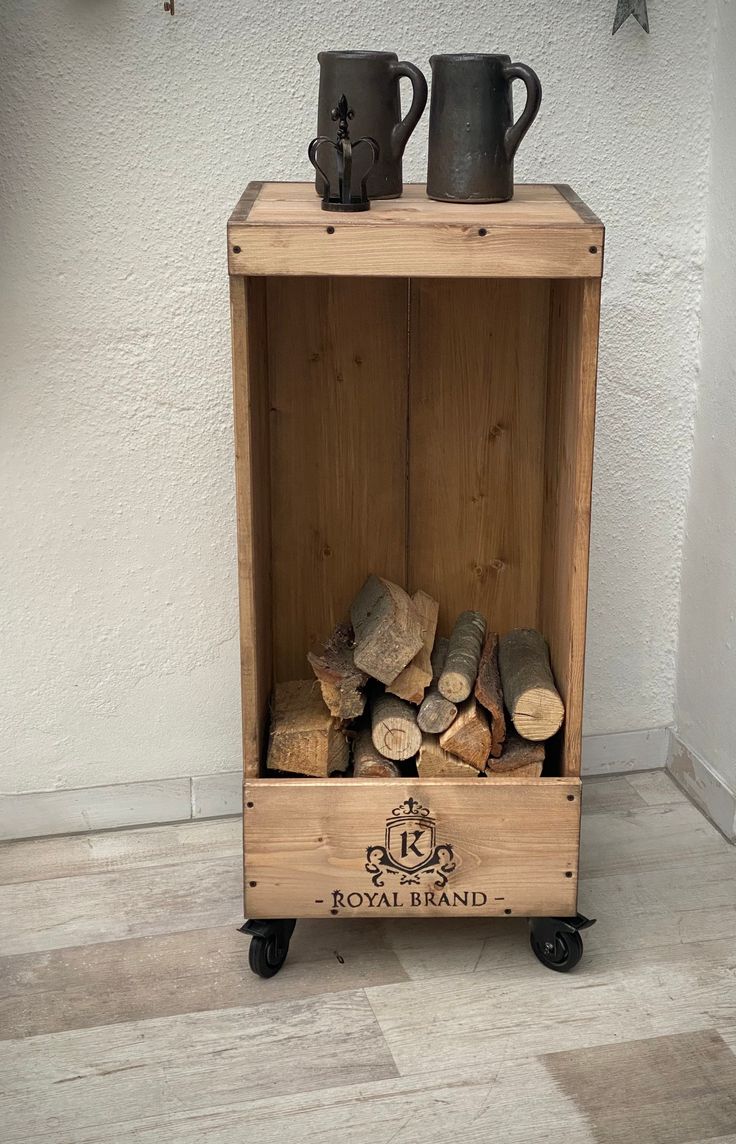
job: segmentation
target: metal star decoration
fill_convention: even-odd
[[[612,34],[614,35],[630,15],[633,15],[645,32],[649,33],[649,24],[647,10],[647,0],[617,0],[617,8],[613,26]]]

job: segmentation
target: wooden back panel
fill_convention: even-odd
[[[517,625],[539,626],[550,642],[554,672],[567,706],[562,767],[565,774],[579,774],[599,287],[597,280],[424,280],[279,277],[265,280],[233,279],[234,354],[238,451],[244,708],[246,712],[246,770],[254,774],[272,679],[307,677],[306,652],[320,642],[343,615],[367,573],[374,570],[414,589],[422,587],[440,600],[440,631],[448,632],[459,610],[477,608],[501,631]]]
[[[306,653],[324,639],[343,616],[368,573],[372,571],[404,584],[406,573],[407,280],[398,279],[350,278],[274,278],[268,279],[268,355],[271,413],[271,490],[274,670],[277,681],[309,677]]]
[[[495,630],[537,625],[542,529],[549,281],[542,279],[429,279],[412,281],[409,452],[409,587],[422,587],[440,601],[440,631],[447,635],[459,612],[468,608],[480,610]]]

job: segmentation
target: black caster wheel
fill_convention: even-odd
[[[578,964],[583,954],[583,942],[579,931],[595,923],[577,914],[574,918],[544,918],[531,920],[530,942],[533,953],[543,965],[557,972],[567,973]]]
[[[284,919],[280,920],[248,920],[240,930],[252,936],[249,951],[249,966],[253,973],[264,978],[273,977],[281,969],[287,958],[290,939],[296,924],[294,919]]]
[[[558,972],[569,972],[580,960],[583,953],[583,941],[578,932],[569,933],[558,932],[552,941],[539,942],[532,931],[530,938],[532,950],[541,963],[549,968]]]

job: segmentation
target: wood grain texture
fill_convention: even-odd
[[[308,280],[296,278],[268,280],[269,374],[271,382],[273,633],[276,680],[303,676],[307,651],[318,646],[345,613],[371,568],[400,583],[406,583],[406,515],[405,511],[407,382],[406,337],[406,283],[399,280],[341,279]]]
[[[242,850],[242,831],[238,820],[231,818],[127,830],[74,835],[58,838],[43,838],[17,841],[0,845],[0,886],[70,877],[81,874],[111,873],[124,868],[197,862],[206,857],[236,857]]]
[[[651,1144],[689,1144],[696,1139],[721,1140],[728,1134],[736,1133],[736,1056],[715,1029],[708,1029],[660,1036],[551,1054],[544,1058],[552,1076],[590,1122],[596,1126],[596,1139],[602,1144],[619,1144],[623,1140],[641,1140]]]
[[[317,652],[309,652],[307,657],[315,676],[319,679],[323,700],[334,717],[344,721],[356,718],[362,714],[365,706],[365,696],[364,689],[369,677],[356,667],[353,654],[354,634],[351,624],[343,622],[338,625]]]
[[[416,722],[417,711],[415,707],[393,695],[386,693],[375,698],[371,712],[371,734],[374,747],[388,759],[401,761],[409,759],[416,754],[420,747],[422,734]]]
[[[439,281],[412,282],[409,479],[409,578],[440,601],[439,631],[448,636],[457,615],[468,608],[481,612],[494,630],[536,625],[541,555],[549,283],[544,281]],[[438,468],[437,455],[449,459]]]
[[[504,706],[504,698],[502,693],[498,660],[498,633],[489,630],[486,635],[479,665],[478,674],[474,690],[475,697],[489,713],[492,739],[491,754],[494,758],[500,756],[507,733]]]
[[[266,349],[266,289],[263,281],[233,277],[230,281],[232,360],[234,407],[240,620],[241,676],[244,769],[247,775],[258,775],[263,752],[267,710],[272,681],[270,532],[268,387]]]
[[[0,1086],[2,1090],[5,1140],[42,1138],[49,1128],[56,1140],[77,1141],[79,1132],[94,1128],[106,1140],[108,1124],[139,1116],[142,1111],[174,1114],[183,1107],[207,1113],[229,1103],[308,1091],[317,1087],[348,1085],[396,1076],[396,1069],[363,990],[355,990],[241,1009],[235,1008],[85,1029],[22,1041],[4,1041],[0,1046]]]
[[[556,688],[551,671],[548,646],[541,633],[533,629],[515,629],[502,635],[499,642],[498,657],[504,700],[514,726],[519,735],[532,741],[543,741],[552,737],[559,729],[564,718],[564,705]]]
[[[370,574],[351,604],[350,614],[355,636],[354,658],[357,666],[375,679],[389,685],[410,662],[423,645],[423,622],[421,613],[403,587],[385,578]]]
[[[463,914],[503,914],[507,910],[526,915],[575,911],[579,825],[579,783],[575,780],[545,779],[516,782],[500,777],[491,781],[459,779],[393,780],[389,783],[367,780],[260,780],[246,784],[246,912],[252,916],[329,916],[336,887],[359,896],[339,911],[350,916],[457,916]],[[366,848],[386,844],[387,818],[410,796],[429,808],[436,822],[436,842],[452,844],[456,866],[447,883],[447,892],[482,892],[486,901],[455,902],[451,907],[425,900],[413,906],[402,889],[398,905],[371,904],[365,894],[377,891],[366,869]],[[386,890],[400,890],[399,879],[386,875]],[[432,879],[416,888],[433,890]]]
[[[417,771],[420,778],[452,777],[461,778],[479,778],[478,769],[465,762],[460,758],[443,749],[439,741],[439,737],[434,734],[424,733],[416,762]]]
[[[600,292],[600,283],[591,281],[557,282],[553,284],[550,311],[546,445],[542,558],[538,626],[550,645],[551,662],[556,684],[565,705],[565,721],[563,732],[562,773],[570,775],[580,774],[583,691],[591,501]]]
[[[421,616],[423,645],[410,662],[387,687],[388,691],[412,703],[419,704],[423,701],[426,689],[430,685],[433,675],[431,657],[434,644],[440,604],[421,589],[412,594],[413,603]]]
[[[255,275],[348,275],[543,278],[566,277],[600,277],[602,270],[603,228],[600,223],[586,220],[555,186],[518,186],[512,201],[501,204],[448,204],[429,201],[422,186],[406,187],[402,198],[373,204],[369,213],[326,217],[311,184],[299,184],[264,184],[244,218],[244,207],[237,208],[228,226],[229,273]]]
[[[313,679],[281,682],[276,684],[273,692],[267,763],[268,769],[293,774],[326,777],[332,773],[346,771],[349,761],[349,748],[346,738],[325,705],[318,680]]]
[[[367,920],[335,919],[328,921],[306,921],[297,928],[289,948],[289,972],[267,981],[247,971],[248,938],[232,925],[28,953],[0,959],[0,977],[4,983],[0,1003],[0,1040],[197,1012],[271,1003],[404,980],[407,976],[398,959]]]
[[[236,856],[201,857],[196,865],[189,863],[152,866],[33,882],[31,887],[21,884],[6,885],[0,889],[0,957],[74,945],[92,945],[100,942],[239,923],[242,909],[242,888],[240,864]]]
[[[483,771],[489,758],[492,742],[491,733],[487,714],[472,695],[459,709],[457,717],[446,731],[439,736],[439,742],[442,748],[458,756],[475,767],[479,771]]]

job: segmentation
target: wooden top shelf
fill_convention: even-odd
[[[427,198],[424,185],[407,185],[399,199],[373,201],[370,211],[353,214],[323,211],[312,183],[253,183],[248,186],[228,222],[228,262],[230,275],[316,275],[418,277],[598,278],[602,273],[604,225],[566,185],[517,184],[513,201],[499,204],[441,203]]]

